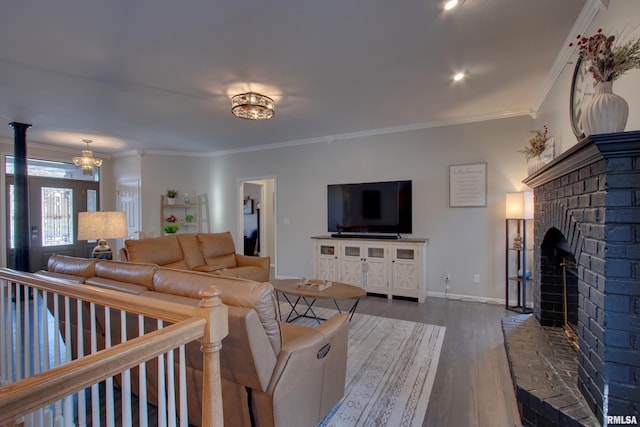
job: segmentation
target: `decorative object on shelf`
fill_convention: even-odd
[[[276,112],[274,110],[275,104],[274,100],[266,96],[253,92],[249,92],[233,96],[231,100],[232,106],[232,113],[239,118],[251,120],[266,120],[272,118]]]
[[[184,204],[190,204],[190,202],[189,193],[185,193],[184,200]]]
[[[164,233],[169,234],[175,234],[180,228],[178,225],[174,224],[168,224],[164,226],[163,225],[163,229]]]
[[[522,238],[520,234],[518,233],[517,233],[513,240],[513,249],[522,249]]]
[[[160,197],[160,206],[159,215],[160,227],[162,231],[162,226],[176,224],[180,226],[180,232],[191,233],[196,233],[202,231],[200,227],[203,222],[208,226],[206,223],[207,213],[200,210],[202,206],[197,198],[192,199],[190,204],[184,203],[182,198],[175,198],[176,202],[170,204],[167,194],[162,194]],[[196,220],[204,218],[205,222]]]
[[[548,127],[545,125],[542,130],[539,129],[532,131],[535,135],[529,139],[528,144],[521,150],[519,152],[524,153],[528,166],[528,171],[529,175],[535,172],[554,159],[554,146],[553,139],[548,136]]]
[[[582,126],[586,136],[595,134],[621,132],[624,131],[627,122],[629,109],[628,104],[625,99],[618,95],[613,93],[611,80],[596,84],[594,97],[589,104],[585,107],[582,119]]]
[[[86,150],[82,150],[82,156],[73,157],[73,161],[74,165],[82,167],[83,175],[92,176],[94,171],[94,167],[100,167],[104,160],[94,157],[91,150],[89,150],[89,145],[93,140],[85,139],[82,141],[86,143]]]
[[[92,250],[92,258],[105,259],[109,260],[113,257],[111,248],[106,244],[106,239],[124,238],[128,236],[126,217],[124,212],[78,212],[78,240],[98,240],[98,245]]]
[[[527,279],[531,279],[531,273],[528,269],[525,273],[524,278]],[[522,278],[523,277],[522,270],[523,269],[519,269],[518,272],[518,277]]]
[[[168,189],[166,192],[167,200],[167,204],[172,205],[174,205],[175,204],[175,200],[178,194],[178,191],[174,189]]]
[[[592,134],[619,132],[624,131],[628,116],[628,104],[623,98],[613,93],[611,83],[631,69],[640,68],[640,39],[628,41],[619,46],[613,46],[616,36],[606,36],[600,28],[592,37],[577,36],[578,40],[575,44],[578,48],[579,59],[576,66],[572,83],[571,96],[571,115],[573,131],[579,139]],[[596,83],[595,90],[592,97],[586,95],[588,88],[584,80],[585,71],[591,74]],[[574,42],[569,45],[574,46]]]

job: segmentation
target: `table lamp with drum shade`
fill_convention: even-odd
[[[106,243],[106,239],[114,239],[127,237],[128,233],[125,212],[78,212],[78,240],[98,240],[98,244],[92,251],[92,258],[112,260],[113,256],[111,248]]]

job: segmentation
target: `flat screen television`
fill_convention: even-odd
[[[399,181],[343,184],[328,185],[327,193],[328,201],[328,231],[333,232],[335,237],[347,237],[344,233],[352,234],[361,233],[366,237],[366,233],[375,233],[399,235],[412,233],[412,180]]]

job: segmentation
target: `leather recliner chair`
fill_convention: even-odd
[[[228,306],[229,320],[229,335],[222,341],[221,360],[225,426],[290,427],[313,427],[335,406],[344,395],[348,342],[348,317],[346,313],[336,315],[315,328],[280,322],[272,285],[268,283],[257,283],[228,278],[212,283],[208,275],[190,273],[188,282],[184,280],[184,273],[175,270],[159,269],[154,278],[154,289],[158,296],[165,297],[169,295],[195,298],[201,287],[213,284],[219,289],[222,302]],[[197,374],[201,375],[201,368],[195,360]]]
[[[348,318],[346,313],[336,315],[315,328],[280,322],[273,285],[243,279],[158,267],[154,265],[93,260],[54,255],[49,259],[48,271],[37,273],[41,277],[54,280],[62,280],[73,286],[93,286],[141,295],[146,297],[197,306],[200,301],[199,291],[214,285],[220,292],[220,299],[227,306],[229,334],[223,340],[220,354],[225,426],[294,427],[314,426],[343,398],[345,385],[348,339]],[[186,345],[189,422],[198,426],[201,419],[202,359],[199,343],[193,342]],[[119,313],[112,313],[112,342],[119,342]],[[146,379],[150,400],[154,401],[157,389],[153,374]],[[129,338],[137,336],[137,325],[130,322]],[[90,319],[86,318],[83,325],[89,325]],[[149,363],[146,368],[153,371]]]

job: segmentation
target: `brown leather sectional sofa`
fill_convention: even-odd
[[[159,266],[183,270],[189,270],[209,273],[232,277],[239,277],[266,283],[269,279],[270,258],[247,256],[236,253],[234,242],[230,232],[214,233],[177,234],[154,238],[137,240],[125,240],[125,247],[121,252],[121,259],[125,261],[155,264]]]
[[[272,285],[249,280],[159,267],[155,265],[112,261],[102,261],[54,255],[48,261],[48,270],[35,274],[69,282],[70,286],[94,286],[192,305],[199,304],[199,290],[213,285],[221,292],[220,299],[228,306],[229,320],[229,334],[222,342],[221,361],[225,426],[250,426],[252,417],[256,426],[304,427],[316,425],[343,396],[346,370],[348,322],[346,314],[337,315],[315,328],[311,328],[280,322]],[[202,356],[197,342],[186,347],[189,418],[190,423],[200,426],[201,412]],[[112,312],[112,341],[119,343],[119,314]],[[153,376],[149,376],[147,387],[153,402],[157,388]],[[98,332],[104,335],[104,316],[96,315]],[[136,323],[131,321],[129,339],[138,335]],[[89,325],[89,319],[85,319],[83,325]],[[153,364],[148,364],[148,369],[153,369]]]

